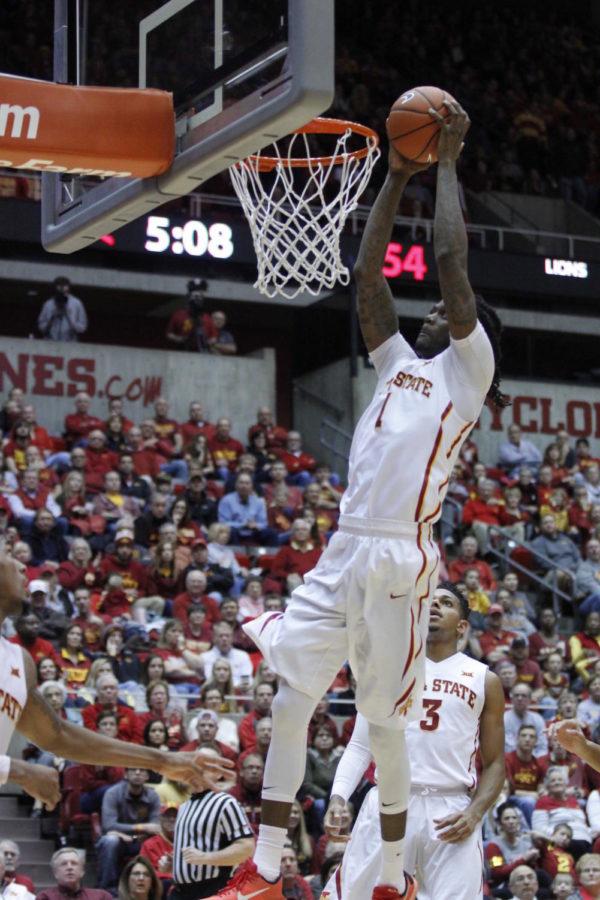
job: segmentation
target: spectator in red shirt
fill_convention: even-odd
[[[144,440],[141,429],[134,425],[127,434],[129,453],[133,461],[133,468],[137,476],[146,476],[154,479],[159,474],[161,465],[166,461],[166,457],[158,452],[155,446],[151,447],[146,446]]]
[[[160,396],[156,400],[154,404],[155,415],[153,419],[156,434],[159,439],[169,441],[172,445],[172,452],[176,455],[181,453],[183,445],[179,423],[175,420],[168,417],[169,405],[165,397]]]
[[[124,768],[120,767],[81,765],[79,769],[79,786],[81,791],[80,804],[81,812],[89,815],[95,812],[100,812],[104,794],[111,785],[123,779],[125,774]],[[111,711],[106,711],[99,714],[96,721],[98,733],[110,738],[118,738],[118,719],[116,713]]]
[[[89,433],[86,451],[85,476],[87,491],[94,493],[102,491],[106,474],[117,467],[118,461],[118,456],[106,447],[106,437],[103,431],[99,429],[94,429]]]
[[[297,855],[295,850],[291,847],[285,847],[282,854],[281,863],[282,884],[281,888],[284,897],[288,900],[313,900],[314,895],[308,882],[300,875]]]
[[[140,855],[149,861],[157,875],[164,884],[164,894],[166,898],[167,884],[172,881],[173,844],[178,807],[174,802],[161,806],[159,822],[160,831],[143,842],[140,849]]]
[[[569,662],[570,654],[567,639],[559,633],[557,625],[557,616],[551,606],[540,611],[538,630],[529,636],[529,657],[540,665],[554,652],[559,653],[565,663]]]
[[[248,431],[248,445],[252,444],[252,440],[257,433],[264,433],[266,440],[266,450],[272,450],[285,447],[288,434],[287,430],[281,426],[276,425],[274,421],[273,414],[270,408],[266,406],[261,406],[257,412],[257,422],[251,426]]]
[[[257,836],[260,824],[261,798],[264,770],[264,763],[262,757],[257,753],[247,755],[240,767],[238,783],[228,792],[243,806],[253,831]]]
[[[5,839],[0,842],[0,858],[3,857],[5,868],[4,878],[0,886],[0,890],[12,883],[19,885],[23,885],[30,893],[35,895],[36,891],[32,880],[27,876],[16,871],[19,863],[21,853],[18,844],[11,840]]]
[[[116,574],[122,578],[122,589],[136,599],[144,595],[147,589],[147,568],[134,558],[134,545],[131,532],[123,529],[118,532],[115,537],[115,550],[113,554],[109,554],[102,560],[98,569],[98,582],[104,586],[111,575]]]
[[[505,501],[504,505],[500,508],[498,516],[500,525],[505,531],[507,535],[520,542],[524,542],[526,537],[526,526],[531,518],[530,514],[522,507],[522,493],[518,487],[514,486],[506,489],[504,495]]]
[[[513,639],[517,637],[516,633],[504,629],[502,620],[503,610],[499,604],[491,604],[486,619],[486,629],[479,637],[479,643],[482,653],[482,657],[490,666],[507,657]]]
[[[212,626],[220,620],[219,606],[216,600],[206,594],[207,580],[206,575],[202,571],[194,569],[188,572],[185,581],[186,590],[176,596],[173,605],[172,615],[183,623],[187,621],[189,610],[195,606],[201,606],[205,609],[207,622]]]
[[[37,423],[36,418],[36,412],[33,404],[27,404],[23,406],[21,420],[27,424],[31,430],[31,437],[32,443],[38,447],[44,455],[53,451],[55,444],[53,439],[45,428]]]
[[[196,719],[196,726],[198,735],[197,739],[183,745],[182,751],[196,751],[200,749],[213,749],[218,755],[230,760],[234,763],[237,763],[238,755],[230,746],[217,740],[216,736],[219,729],[219,718],[215,710],[205,709],[200,710]]]
[[[272,684],[265,682],[260,682],[254,687],[253,694],[253,709],[239,722],[238,731],[241,750],[247,750],[253,748],[256,743],[255,723],[259,720],[263,718],[271,715],[271,708],[274,696],[274,690]]]
[[[477,497],[467,500],[463,508],[462,515],[463,524],[470,527],[477,540],[480,551],[484,553],[488,542],[488,529],[490,525],[500,525],[499,514],[503,504],[495,495],[495,487],[493,482],[486,478],[481,478],[477,483]]]
[[[524,724],[519,727],[516,750],[505,754],[506,773],[509,786],[510,800],[516,804],[524,814],[530,827],[531,817],[548,769],[548,760],[546,756],[537,758],[532,754],[537,742],[537,733],[535,728],[528,724]]]
[[[218,478],[223,481],[227,480],[229,473],[235,470],[238,459],[245,451],[242,443],[231,436],[231,422],[227,417],[222,417],[217,420],[215,433],[208,443],[208,448],[212,456]]]
[[[111,621],[110,617],[92,612],[91,607],[91,597],[89,588],[83,586],[75,588],[73,595],[74,602],[76,610],[75,617],[72,622],[79,625],[83,632],[85,649],[91,653],[100,653],[104,629]]]
[[[168,341],[183,350],[195,352],[201,348],[204,331],[212,335],[212,321],[210,315],[202,312],[207,284],[204,279],[195,278],[188,281],[185,307],[177,310],[173,313],[167,326],[166,335]]]
[[[90,587],[95,583],[96,575],[94,568],[91,564],[92,552],[88,543],[84,538],[74,538],[71,543],[68,559],[60,563],[57,570],[58,583],[67,590],[73,591],[82,586]]]
[[[579,884],[578,900],[596,900],[600,895],[600,855],[597,853],[583,854],[578,860],[575,869]]]
[[[574,876],[575,872],[575,861],[573,857],[567,850],[573,838],[572,828],[566,822],[556,825],[549,840],[545,840],[542,845],[541,868],[553,878],[559,873],[567,873]]]
[[[214,436],[216,430],[214,425],[204,418],[204,411],[200,402],[196,401],[192,401],[189,406],[189,417],[187,422],[181,424],[180,429],[180,433],[182,438],[183,448],[187,449],[197,435],[202,434],[209,440]]]
[[[15,623],[16,634],[8,640],[16,644],[27,650],[36,663],[44,657],[50,657],[59,665],[58,656],[53,645],[47,640],[39,636],[41,624],[40,620],[36,614],[32,612],[28,612],[18,617]]]
[[[140,544],[144,547],[154,547],[158,544],[161,537],[161,527],[166,524],[173,525],[167,512],[169,503],[169,499],[165,494],[158,492],[152,496],[149,509],[135,519],[134,526],[135,543]]]
[[[277,553],[271,567],[271,575],[278,580],[281,588],[286,589],[289,594],[302,582],[304,577],[316,564],[322,552],[321,548],[313,543],[310,538],[310,525],[302,519],[296,519],[292,525],[290,543],[282,547]]]
[[[287,484],[287,469],[281,460],[277,460],[272,463],[270,470],[270,482],[265,483],[262,487],[267,509],[269,525],[281,533],[288,531],[294,516],[300,514],[303,503],[303,493],[299,487]]]
[[[241,753],[238,760],[238,766],[242,764],[245,758],[250,754],[254,752],[260,754],[265,764],[272,737],[272,720],[269,716],[264,718],[255,720],[254,724],[255,738],[255,744],[250,748]]]
[[[592,504],[588,497],[587,487],[583,484],[575,484],[573,490],[573,498],[569,506],[568,511],[569,526],[568,533],[571,538],[577,542],[585,544],[593,527],[590,516],[592,508]]]
[[[517,670],[517,680],[522,683],[527,683],[531,688],[534,693],[543,689],[543,682],[541,670],[538,664],[529,658],[529,647],[527,639],[521,635],[517,635],[512,641],[510,645],[509,656]]]
[[[118,723],[118,737],[123,741],[141,743],[142,735],[138,717],[132,708],[123,703],[118,697],[119,684],[115,676],[107,673],[99,676],[96,682],[96,702],[84,708],[82,712],[83,725],[93,731],[98,731],[97,723],[99,715],[103,712],[112,712],[116,714]]]
[[[89,414],[89,410],[91,399],[89,395],[85,392],[81,392],[75,396],[75,412],[66,416],[64,422],[64,435],[67,446],[69,449],[80,442],[87,437],[92,430],[103,428],[103,422],[96,417]]]
[[[329,701],[327,697],[323,697],[318,703],[308,726],[307,735],[307,741],[311,747],[318,730],[322,728],[326,728],[333,740],[333,747],[337,747],[340,742],[337,726],[334,720],[328,713],[329,707]]]
[[[487,591],[494,590],[496,586],[496,579],[490,566],[483,560],[477,558],[478,543],[475,537],[468,535],[463,538],[460,547],[460,554],[450,565],[448,569],[449,575],[449,579],[455,583],[463,580],[466,570],[470,568],[477,568],[480,578],[480,584],[483,590]]]
[[[278,458],[285,464],[289,474],[288,477],[291,483],[302,487],[308,485],[312,480],[312,475],[316,468],[316,461],[314,457],[302,450],[302,438],[300,432],[296,431],[290,431],[287,437],[285,449],[277,449],[275,452]]]

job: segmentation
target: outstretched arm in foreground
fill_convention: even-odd
[[[576,720],[564,720],[552,726],[550,737],[555,738],[562,747],[568,751],[577,755],[592,768],[596,771],[600,773],[600,745],[586,739],[581,727]]]
[[[450,334],[454,339],[466,338],[473,330],[478,319],[474,295],[467,275],[468,240],[459,198],[456,166],[470,122],[467,114],[456,101],[446,100],[445,104],[450,112],[445,119],[431,108],[430,114],[439,120],[441,127],[438,149],[437,191],[434,224],[434,247],[442,298],[444,302]]]
[[[398,318],[394,308],[392,294],[386,279],[382,273],[387,247],[391,237],[394,220],[404,188],[412,175],[429,167],[403,159],[394,149],[390,148],[387,177],[372,208],[367,221],[354,271],[357,286],[359,323],[367,349],[370,353],[398,331]]]
[[[447,843],[457,843],[468,837],[480,824],[483,817],[499,795],[505,778],[504,739],[504,696],[500,681],[495,674],[487,672],[485,683],[485,701],[480,721],[480,746],[483,768],[476,790],[469,805],[465,810],[434,821],[438,834],[438,839]]]
[[[28,699],[17,727],[22,734],[38,746],[61,757],[83,764],[147,768],[163,775],[170,779],[192,785],[197,788],[214,787],[212,779],[227,774],[233,763],[221,758],[213,758],[190,752],[171,753],[106,737],[98,733],[84,729],[58,717],[37,690],[35,665],[28,653],[24,651],[28,692]]]

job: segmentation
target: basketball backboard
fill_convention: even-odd
[[[116,178],[92,179],[44,173],[42,197],[42,243],[47,250],[70,254],[175,197],[189,193],[212,176],[310,121],[332,104],[334,88],[334,0],[162,0],[141,0],[119,4],[99,4],[76,0],[55,0],[54,78],[56,82],[124,87],[158,87],[173,92],[175,110],[176,152],[172,168],[160,177],[140,179]]]

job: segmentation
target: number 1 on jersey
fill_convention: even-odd
[[[385,397],[378,415],[375,425],[376,429],[381,427],[384,412],[391,395],[391,391],[388,391]]]

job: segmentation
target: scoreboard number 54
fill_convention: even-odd
[[[395,242],[389,242],[387,249],[382,274],[388,278],[396,278],[402,275],[409,275],[416,281],[423,281],[428,269],[425,261],[424,248],[418,244],[414,244],[407,248],[402,256],[403,245]]]

